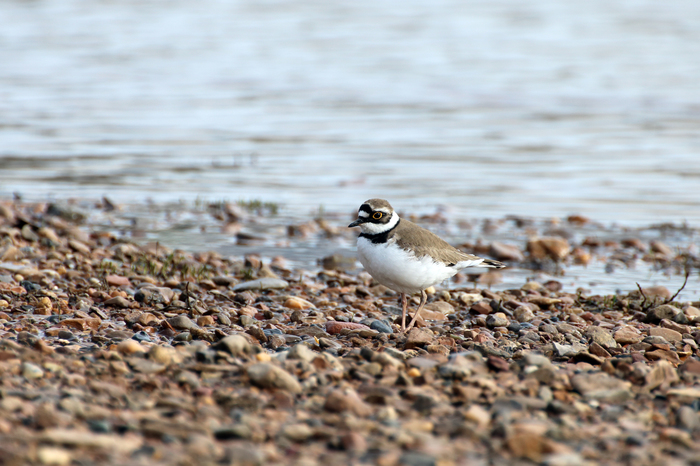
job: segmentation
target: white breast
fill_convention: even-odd
[[[393,242],[375,244],[365,238],[360,237],[357,244],[358,248],[358,254],[360,261],[368,272],[380,283],[398,292],[411,294],[420,291],[454,276],[460,269],[472,265],[461,263],[454,267],[449,267],[426,256],[419,258],[403,249]]]

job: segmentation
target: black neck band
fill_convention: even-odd
[[[391,228],[383,232],[374,234],[362,233],[358,236],[361,238],[365,238],[369,240],[374,244],[383,243],[387,242],[388,240],[389,233],[393,231],[400,223],[401,219],[399,219],[396,224]]]

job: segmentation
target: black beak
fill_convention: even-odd
[[[355,227],[367,222],[367,219],[363,218],[359,218],[347,226],[350,228]]]

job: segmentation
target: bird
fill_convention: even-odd
[[[402,307],[402,317],[401,328],[404,333],[413,327],[427,300],[426,289],[451,277],[466,268],[489,268],[498,269],[506,267],[503,263],[463,252],[455,248],[433,233],[408,220],[399,217],[387,200],[374,198],[363,202],[358,211],[357,219],[348,225],[348,229],[360,226],[361,232],[357,240],[357,252],[360,261],[369,274],[379,283],[399,293]],[[417,292],[421,293],[420,305],[408,327],[406,327],[407,297]]]

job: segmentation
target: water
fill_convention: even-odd
[[[349,213],[368,197],[384,197],[403,210],[426,213],[442,205],[453,218],[499,218],[512,214],[544,218],[580,213],[602,222],[633,226],[664,222],[700,224],[700,2],[688,0],[666,3],[649,0],[562,2],[552,0],[438,1],[341,2],[257,0],[147,1],[7,1],[0,4],[0,199],[19,192],[27,199],[109,197],[118,202],[260,199],[280,203],[286,216],[301,220],[320,207]]]

